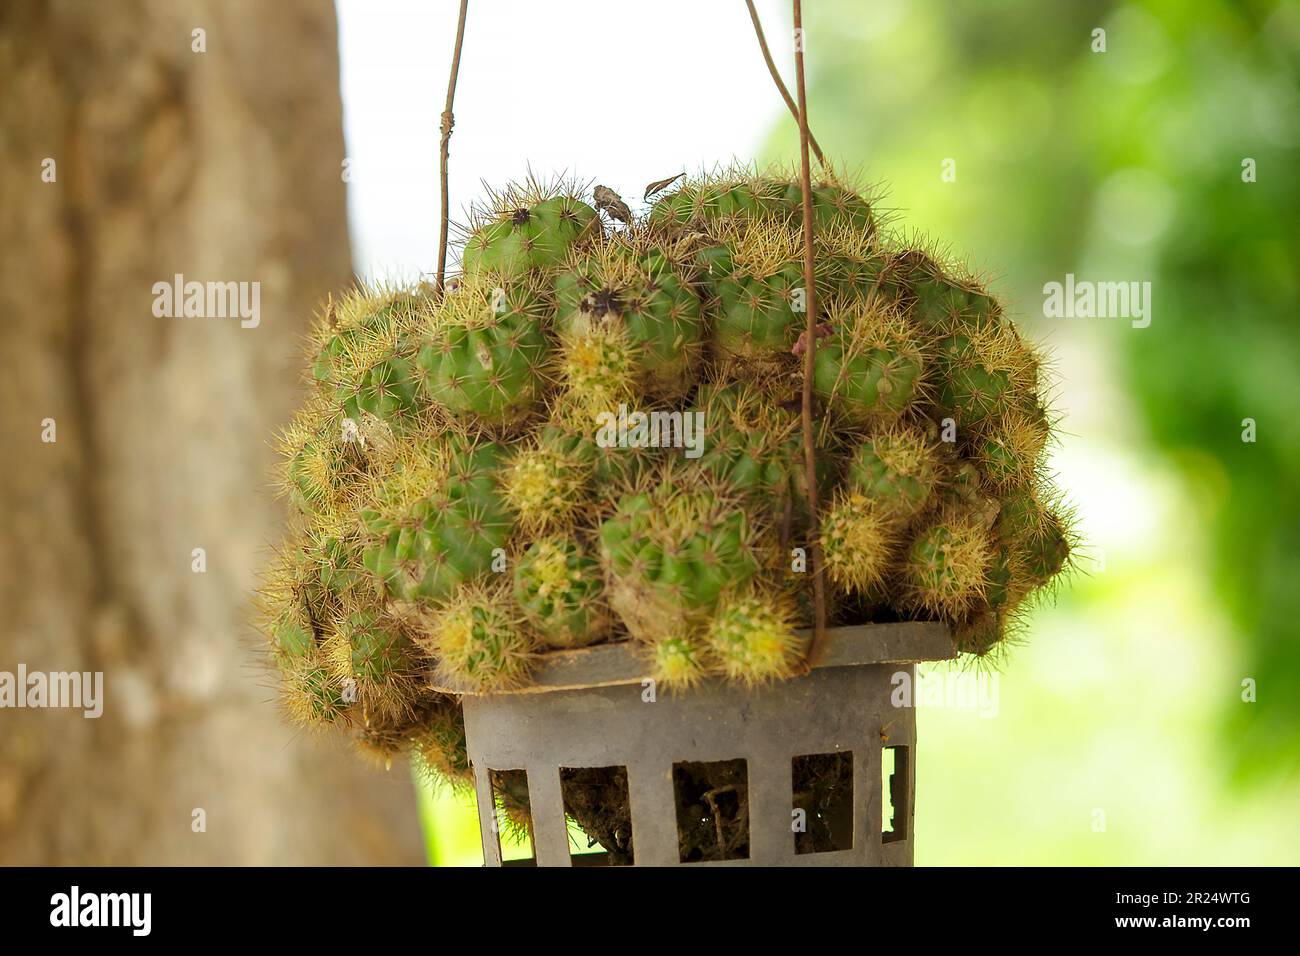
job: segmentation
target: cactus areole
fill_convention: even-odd
[[[676,182],[622,222],[573,183],[508,187],[474,212],[461,247],[460,272],[446,287],[362,288],[329,303],[311,335],[306,363],[310,397],[282,436],[281,486],[295,506],[291,532],[263,588],[264,622],[288,714],[301,725],[348,728],[366,750],[387,758],[404,751],[443,780],[472,787],[461,702],[526,689],[549,654],[589,653],[604,644],[628,641],[658,694],[687,695],[720,685],[759,695],[804,673],[811,613],[809,508],[800,419],[805,325],[801,189],[788,172],[736,170]],[[815,453],[829,625],[917,621],[946,624],[956,652],[982,656],[1001,651],[1020,614],[1068,563],[1072,540],[1068,517],[1041,464],[1053,420],[1045,402],[1040,358],[979,280],[887,227],[871,197],[828,173],[813,188],[818,334],[813,372]],[[617,782],[589,774],[576,777],[565,811],[611,852],[626,835]],[[715,768],[686,782],[704,794],[744,794],[744,783]],[[505,776],[495,781],[500,801],[521,820],[518,788]],[[707,860],[728,837],[719,829],[691,850]],[[827,763],[822,776],[850,772]]]

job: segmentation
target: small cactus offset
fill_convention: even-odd
[[[369,752],[411,751],[419,766],[459,786],[470,780],[459,696],[523,687],[546,654],[573,653],[598,642],[630,641],[665,692],[687,693],[702,680],[723,680],[756,687],[801,673],[809,645],[811,520],[800,415],[807,324],[800,185],[782,171],[735,170],[678,181],[637,210],[572,184],[514,186],[490,197],[466,225],[458,275],[445,288],[361,289],[327,305],[306,346],[307,403],[282,434],[279,485],[295,506],[291,536],[264,584],[263,621],[288,713],[299,725],[349,727]],[[981,283],[891,230],[870,196],[829,174],[812,189],[818,326],[813,369],[813,433],[828,606],[833,626],[902,619],[944,621],[961,651],[980,656],[1000,649],[1024,609],[1070,564],[1071,521],[1043,466],[1054,422],[1043,391],[1041,359]]]
[[[604,596],[604,577],[598,561],[575,539],[556,536],[534,540],[518,562],[515,571],[515,596],[524,615],[545,646],[559,648],[585,645],[605,639],[614,620]]]

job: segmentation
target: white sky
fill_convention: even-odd
[[[498,186],[523,177],[530,168],[541,177],[565,172],[608,185],[633,203],[652,180],[734,159],[749,160],[785,109],[766,71],[743,0],[551,0],[470,0],[456,99],[450,162],[451,216],[455,222],[469,202],[482,196],[481,179]],[[410,278],[435,269],[439,218],[437,144],[458,11],[458,0],[338,0],[345,133],[350,173],[349,204],[356,271],[364,277]],[[791,60],[788,4],[762,0],[757,4],[775,59],[784,70]]]

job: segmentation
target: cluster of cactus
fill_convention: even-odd
[[[812,529],[800,416],[807,319],[800,186],[783,172],[735,171],[684,181],[623,223],[608,218],[570,184],[513,188],[493,197],[468,226],[459,273],[445,288],[362,289],[327,305],[310,340],[309,401],[283,435],[281,483],[299,514],[265,587],[265,622],[291,716],[304,725],[346,725],[383,757],[405,749],[443,778],[464,783],[469,773],[457,694],[520,687],[545,651],[627,639],[641,648],[656,680],[672,690],[709,676],[754,685],[799,673],[808,647]],[[833,624],[906,619],[943,620],[961,651],[983,656],[1003,643],[1019,613],[1068,561],[1069,524],[1042,466],[1052,422],[1043,402],[1039,357],[980,283],[890,233],[869,199],[830,176],[813,188],[818,324],[813,371],[815,452],[827,597]]]

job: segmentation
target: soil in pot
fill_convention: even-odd
[[[747,764],[743,759],[717,762],[684,762],[673,765],[680,862],[686,863],[749,858],[749,813]],[[853,829],[853,784],[852,753],[814,754],[797,758],[792,765],[794,808],[803,811],[793,828],[796,851],[801,854],[851,849]],[[598,845],[606,851],[605,862],[609,865],[632,865],[634,856],[626,769],[622,767],[564,768],[560,769],[565,812],[588,837],[588,848]],[[531,826],[526,777],[522,770],[492,771],[492,784],[510,827],[526,831]]]

